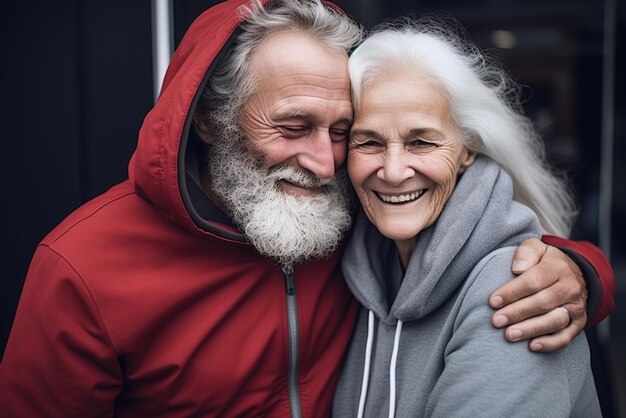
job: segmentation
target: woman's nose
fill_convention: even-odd
[[[380,179],[393,186],[399,185],[415,175],[415,171],[408,162],[406,156],[406,150],[402,147],[395,147],[386,151],[382,167],[378,170],[377,174]]]

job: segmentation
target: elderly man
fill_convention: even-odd
[[[327,416],[340,368],[354,325],[357,306],[337,270],[341,242],[350,225],[351,201],[341,168],[345,157],[347,136],[352,119],[346,52],[361,39],[361,29],[332,5],[311,1],[280,1],[270,7],[240,8],[244,0],[223,2],[204,13],[193,23],[173,58],[159,100],[145,120],[129,170],[129,179],[76,210],[42,241],[33,258],[0,371],[0,396],[3,415],[19,417],[56,417]],[[537,315],[517,326],[526,338],[559,331],[538,341],[548,350],[567,344],[585,324],[585,293],[577,266],[551,246],[539,264],[493,296],[492,305],[504,306],[493,317],[511,323]],[[605,290],[592,289],[591,296],[610,295],[610,268],[583,243],[577,251],[598,269],[607,269]],[[524,246],[518,259],[534,265],[546,247],[537,241]],[[603,316],[611,307],[611,300],[590,305]],[[588,268],[590,283],[599,284],[592,267],[578,256],[580,265]],[[563,323],[563,304],[574,318]]]

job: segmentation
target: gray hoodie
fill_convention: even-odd
[[[531,353],[526,342],[506,343],[501,332],[490,325],[491,311],[487,301],[491,292],[512,278],[511,265],[515,247],[524,239],[540,236],[540,225],[532,211],[512,199],[512,180],[497,164],[485,157],[479,157],[465,172],[435,224],[421,232],[405,273],[401,266],[395,243],[381,235],[361,211],[358,215],[352,237],[343,259],[343,271],[349,287],[363,306],[335,395],[333,415],[337,417],[357,416],[360,402],[365,417],[397,416],[402,417],[596,417],[601,415],[591,370],[588,346],[584,334],[579,336],[565,349],[552,353]]]

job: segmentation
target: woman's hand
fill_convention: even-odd
[[[512,270],[518,277],[494,291],[489,300],[491,307],[497,309],[492,318],[492,325],[498,328],[506,327],[505,338],[510,342],[530,339],[529,346],[530,350],[547,352],[557,350],[567,346],[585,327],[587,320],[586,308],[587,294],[586,284],[580,269],[572,259],[555,247],[549,246],[537,239],[525,240],[518,248],[513,261]]]

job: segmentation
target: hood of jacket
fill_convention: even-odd
[[[211,7],[194,20],[175,51],[165,75],[157,102],[145,118],[139,133],[138,144],[129,164],[129,180],[138,194],[150,202],[167,218],[200,236],[211,236],[237,243],[245,243],[245,237],[231,223],[227,215],[220,214],[214,219],[208,218],[191,202],[199,199],[206,199],[202,191],[187,179],[186,162],[188,156],[197,151],[199,140],[190,140],[195,135],[192,124],[193,113],[205,85],[219,62],[227,52],[245,15],[243,6],[253,7],[256,3],[267,4],[272,0],[228,0]],[[343,13],[341,9],[333,3],[323,0],[324,4]]]
[[[252,2],[248,0],[228,0],[205,11],[190,26],[175,52],[168,67],[157,102],[145,118],[139,133],[138,143],[129,165],[129,178],[138,194],[150,202],[167,218],[200,235],[212,235],[235,242],[244,242],[243,237],[234,227],[202,218],[191,205],[185,179],[185,157],[191,144],[192,116],[202,90],[221,57],[232,41],[243,16],[241,6]]]
[[[388,324],[395,324],[398,319],[404,322],[419,319],[427,315],[441,305],[459,288],[476,264],[491,252],[499,248],[518,244],[525,239],[539,236],[540,229],[535,216],[528,208],[512,200],[513,192],[511,178],[495,162],[480,155],[462,176],[436,222],[419,234],[416,244],[405,273],[401,266],[395,243],[381,235],[360,209],[342,264],[344,275],[350,288],[359,301],[382,321]]]

